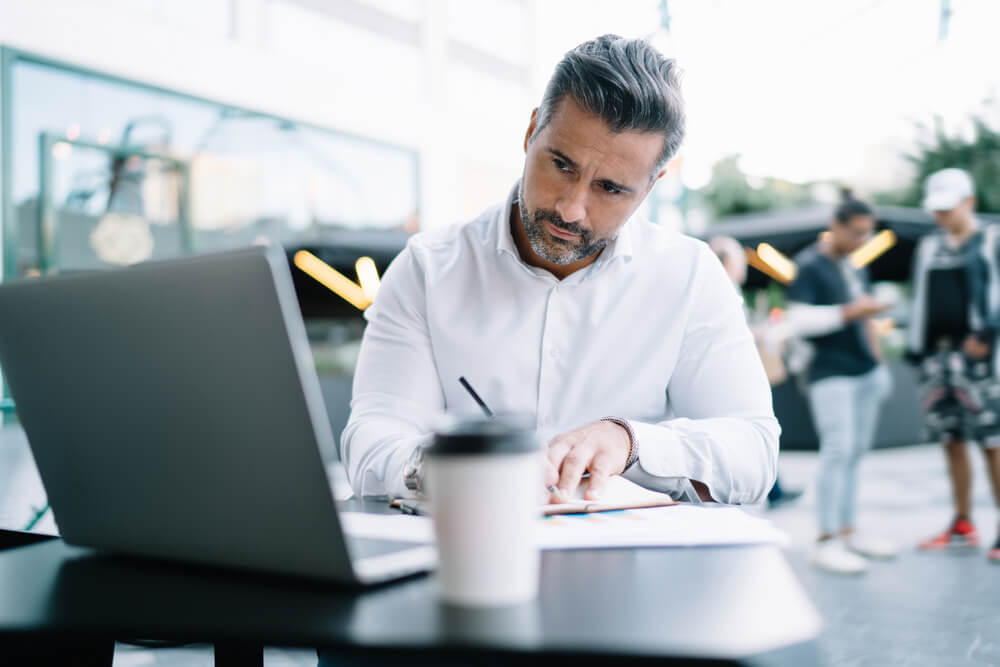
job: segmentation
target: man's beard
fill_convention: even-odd
[[[609,238],[594,238],[592,232],[585,229],[577,223],[567,223],[556,212],[540,208],[531,213],[524,204],[523,187],[518,201],[521,223],[531,246],[534,252],[544,260],[555,264],[566,265],[594,255],[604,249],[613,239]],[[579,235],[576,240],[564,239],[554,236],[544,228],[546,221],[566,232]]]

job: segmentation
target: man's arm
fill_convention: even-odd
[[[444,400],[438,375],[433,359],[426,320],[426,296],[423,270],[417,257],[417,250],[412,242],[393,262],[385,274],[375,304],[364,313],[368,323],[364,335],[354,379],[350,417],[341,437],[341,455],[354,491],[361,496],[408,496],[403,480],[403,468],[414,449],[431,441],[432,417],[444,408]]]
[[[667,393],[676,418],[654,424],[631,421],[638,444],[639,462],[626,472],[625,476],[646,486],[657,486],[655,478],[688,478],[698,487],[703,485],[712,499],[727,503],[753,503],[765,497],[775,480],[780,427],[773,413],[770,388],[744,315],[740,298],[717,263],[702,262],[693,309]]]
[[[618,474],[647,487],[674,494],[682,490],[684,480],[690,480],[701,497],[728,503],[751,503],[763,498],[774,483],[780,430],[772,411],[770,388],[743,313],[741,300],[714,255],[703,258],[692,282],[698,293],[686,318],[689,323],[682,342],[678,360],[666,390],[675,418],[654,424],[630,420],[638,455],[638,462],[624,470],[632,442],[628,430],[610,421],[595,422],[558,436],[549,443],[545,484],[559,484],[554,502],[574,492],[585,469],[591,473],[587,497],[598,498],[608,476]]]
[[[794,335],[810,338],[826,335],[839,330],[854,321],[868,318],[887,309],[887,305],[881,304],[866,293],[849,303],[829,305],[819,305],[820,298],[819,278],[809,266],[804,266],[786,293],[789,304],[782,325],[782,331],[785,336]]]
[[[995,286],[989,284],[993,277],[992,270],[986,270],[985,283],[980,289],[984,292],[981,302],[984,308],[983,324],[963,342],[963,349],[968,357],[975,359],[985,359],[989,356],[1000,329],[1000,307],[992,296]],[[996,242],[1000,234],[1000,226],[993,224],[988,224],[983,231],[984,243],[988,244],[985,250],[986,254],[991,257],[991,261],[1000,267],[1000,243]]]

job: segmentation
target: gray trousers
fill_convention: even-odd
[[[891,378],[886,367],[880,365],[864,375],[831,377],[812,383],[809,388],[809,401],[820,442],[820,452],[817,485],[817,510],[820,533],[834,534],[842,530],[855,528],[858,471],[861,457],[872,445],[881,405],[891,389]]]

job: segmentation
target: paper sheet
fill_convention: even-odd
[[[539,519],[536,532],[539,546],[543,549],[562,549],[644,547],[672,547],[714,545],[772,544],[783,545],[788,542],[788,535],[773,526],[770,521],[751,516],[738,507],[680,504],[675,506],[628,510],[595,514],[553,516]],[[340,516],[345,532],[353,536],[427,543],[434,541],[432,520],[428,517],[403,515],[379,515],[344,511]]]

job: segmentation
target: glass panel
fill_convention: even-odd
[[[4,146],[11,164],[9,197],[15,232],[16,265],[4,267],[5,276],[19,278],[45,272],[89,271],[192,252],[208,252],[268,241],[281,242],[290,253],[305,248],[354,281],[356,259],[370,255],[381,273],[418,225],[418,165],[415,151],[143,86],[17,55],[7,71],[10,115],[4,119],[13,141]],[[297,268],[291,269],[317,363],[333,430],[339,433],[346,421],[351,381],[364,324],[361,311]],[[413,76],[411,86],[420,86],[419,77]]]
[[[183,216],[187,166],[184,162],[137,152],[121,152],[110,147],[63,139],[44,133],[39,145],[42,183],[41,198],[42,215],[36,215],[36,233],[21,238],[22,248],[31,249],[41,272],[53,269],[61,272],[98,269],[176,256],[188,250],[187,223]]]
[[[193,251],[211,251],[270,240],[292,245],[307,242],[322,245],[325,235],[338,229],[397,230],[414,227],[417,211],[417,158],[413,151],[106,78],[19,59],[11,67],[12,129],[12,199],[19,237],[17,276],[44,270],[38,240],[41,233],[39,203],[42,177],[50,179],[46,205],[51,207],[51,226],[61,236],[53,240],[58,252],[49,268],[57,270],[93,269],[115,264],[93,246],[94,229],[116,229],[141,245],[153,237],[151,251],[136,257],[166,257],[184,251],[177,219],[184,204],[188,206]],[[49,173],[43,175],[39,156],[42,135],[52,135]],[[181,177],[185,168],[191,177],[188,202],[181,200]]]

